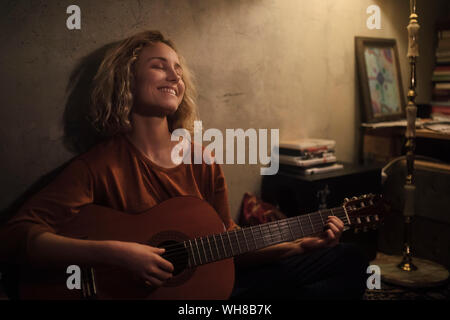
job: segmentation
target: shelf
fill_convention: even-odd
[[[405,145],[406,140],[405,133],[406,127],[385,127],[381,128],[362,128],[362,134],[360,154],[361,163],[368,163],[377,162],[386,163],[394,158],[406,154]],[[429,129],[420,128],[416,129],[415,150],[415,154],[429,157],[437,159],[450,164],[450,134],[437,132]]]
[[[392,135],[401,136],[405,134],[405,127],[385,127],[381,128],[364,128],[365,134],[374,135],[379,135],[388,136]],[[439,139],[446,140],[450,140],[450,134],[441,133],[427,129],[420,128],[422,129],[416,129],[416,137],[419,138]]]
[[[427,129],[416,129],[416,136],[421,138],[440,139],[446,140],[450,140],[450,134],[441,133]]]

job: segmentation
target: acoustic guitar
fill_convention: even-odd
[[[333,215],[339,217],[345,224],[344,230],[376,228],[383,220],[384,208],[380,196],[370,194],[345,200],[341,207],[334,208],[225,232],[224,225],[216,212],[207,202],[194,197],[186,196],[172,198],[163,202],[147,211],[133,215],[97,205],[87,205],[60,230],[59,234],[75,238],[95,240],[114,240],[136,242],[166,249],[163,257],[171,262],[174,266],[173,276],[161,287],[155,289],[147,286],[126,271],[117,268],[80,266],[82,271],[81,289],[69,290],[66,283],[69,276],[65,269],[22,270],[19,294],[22,299],[211,299],[226,299],[230,296],[234,283],[234,268],[233,257],[276,244],[322,233],[328,216]],[[73,261],[73,265],[77,265],[77,261]]]

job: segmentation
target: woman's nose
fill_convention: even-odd
[[[169,68],[167,77],[169,81],[171,81],[178,82],[181,78],[181,77],[176,71],[174,68]]]

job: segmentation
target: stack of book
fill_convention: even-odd
[[[433,88],[431,106],[431,117],[434,118],[437,116],[446,116],[450,117],[450,22],[446,22],[438,24],[437,29],[438,45],[436,49],[436,65],[432,76]]]
[[[335,146],[336,144],[334,140],[318,139],[299,139],[301,140],[289,141],[284,141],[279,144],[279,156],[280,170],[298,173],[304,175],[310,175],[338,170],[343,168],[342,164],[338,163],[335,154]]]

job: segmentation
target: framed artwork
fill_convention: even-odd
[[[399,120],[405,118],[405,98],[403,90],[398,56],[398,52],[395,39],[387,39],[360,37],[355,37],[355,44],[358,74],[363,108],[362,112],[363,118],[363,122],[375,122]]]

